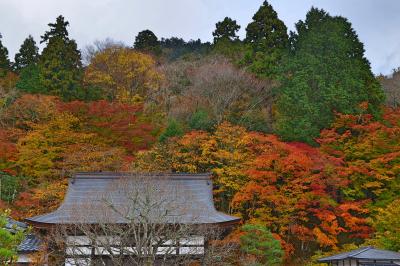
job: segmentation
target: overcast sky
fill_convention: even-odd
[[[31,33],[38,43],[40,37],[48,28],[47,23],[55,21],[56,16],[63,14],[70,23],[70,36],[76,40],[80,49],[97,39],[101,40],[109,37],[115,40],[131,45],[137,33],[144,29],[150,29],[159,37],[169,37],[174,36],[181,37],[187,40],[200,38],[204,41],[211,41],[215,23],[227,16],[237,20],[242,27],[239,34],[243,37],[245,28],[263,1],[259,0],[0,0],[0,32],[3,36],[3,43],[9,50],[11,59],[25,38]],[[374,73],[390,73],[392,69],[400,66],[400,0],[271,0],[270,2],[278,13],[279,17],[285,22],[289,29],[293,30],[294,23],[304,18],[308,10],[313,6],[326,9],[331,15],[341,15],[347,17],[351,21],[366,49],[366,55],[371,63]]]

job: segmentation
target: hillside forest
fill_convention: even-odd
[[[314,258],[365,245],[372,245],[394,251],[400,251],[400,71],[396,69],[391,76],[374,76],[363,46],[349,20],[314,7],[295,26],[296,31],[290,32],[271,5],[265,0],[246,27],[246,38],[240,39],[236,33],[242,26],[230,17],[216,23],[212,44],[199,40],[186,41],[178,37],[162,38],[147,29],[142,31],[127,44],[110,39],[95,42],[81,50],[69,35],[69,21],[61,15],[48,24],[48,30],[37,40],[28,35],[12,61],[9,57],[7,48],[0,42],[0,208],[10,209],[12,218],[19,220],[56,209],[63,200],[68,178],[76,171],[111,171],[212,173],[215,203],[218,209],[242,218],[242,225],[224,240],[238,243],[238,250],[232,253],[232,261],[241,256],[261,265],[313,265]],[[40,53],[37,42],[45,44]]]

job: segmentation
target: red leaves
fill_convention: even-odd
[[[103,100],[87,103],[77,101],[70,102],[68,103],[60,103],[59,108],[61,110],[70,112],[79,118],[85,124],[86,130],[96,132],[102,137],[105,143],[121,145],[130,153],[147,148],[155,141],[152,131],[154,129],[152,125],[143,121],[139,121],[144,107],[140,104],[129,104],[117,102],[110,102]]]
[[[11,105],[5,112],[5,119],[9,127],[14,127],[26,130],[30,129],[32,124],[45,122],[51,119],[55,115],[57,111],[56,106],[59,101],[57,97],[51,96],[38,95],[24,94]]]
[[[15,143],[11,141],[11,134],[10,130],[8,130],[0,129],[0,161],[16,160],[15,159],[15,158],[17,151]]]
[[[30,217],[41,214],[50,212],[58,208],[64,198],[67,186],[67,180],[63,179],[54,182],[50,184],[43,184],[42,186],[20,193],[18,198],[14,205],[16,208],[16,213],[19,217],[23,218]]]
[[[339,174],[343,160],[324,154],[318,149],[302,143],[282,143],[274,136],[251,133],[251,149],[258,154],[254,159],[249,162],[249,169],[245,171],[249,176],[250,181],[235,195],[232,201],[232,205],[243,217],[259,220],[269,225],[272,231],[280,235],[286,245],[290,245],[297,251],[301,250],[304,242],[314,243],[321,247],[337,247],[339,235],[346,233],[354,237],[365,237],[369,231],[364,215],[366,210],[362,208],[364,203],[349,205],[343,205],[337,200],[339,191],[349,183],[348,179]]]
[[[366,238],[370,237],[372,232],[373,232],[372,228],[368,226],[367,215],[370,211],[365,207],[367,202],[368,201],[361,201],[357,202],[353,201],[351,202],[345,202],[338,206],[339,215],[348,226],[351,230],[352,233],[348,236],[351,238]],[[350,215],[353,213],[358,213],[357,217],[356,215]]]
[[[351,181],[348,187],[347,195],[353,199],[371,199],[373,205],[381,200],[386,202],[397,195],[396,189],[399,181],[397,175],[400,169],[396,166],[400,163],[400,109],[396,109],[386,108],[383,115],[384,121],[374,121],[370,116],[365,114],[357,115],[343,115],[339,114],[336,121],[333,125],[332,129],[323,131],[319,140],[321,146],[321,150],[329,154],[340,158],[343,162],[343,166],[339,171],[341,176]]]

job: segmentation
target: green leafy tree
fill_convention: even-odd
[[[70,100],[83,98],[82,94],[84,93],[81,86],[81,82],[83,74],[82,71],[81,55],[77,47],[76,42],[68,37],[68,32],[66,28],[69,24],[69,22],[65,21],[63,16],[59,16],[54,24],[52,23],[48,24],[51,29],[43,34],[41,43],[47,43],[47,46],[43,50],[42,54],[39,61],[39,69],[40,81],[45,88],[48,94],[56,95],[61,97],[65,100]]]
[[[164,131],[159,137],[159,141],[161,142],[165,142],[167,140],[172,137],[181,136],[184,134],[184,130],[182,125],[177,121],[175,119],[171,119],[168,123],[167,127]]]
[[[21,70],[19,75],[19,79],[16,84],[17,88],[28,93],[35,94],[39,93],[44,94],[48,93],[46,89],[43,85],[40,79],[40,73],[38,65],[34,64],[32,64],[25,67]]]
[[[0,172],[0,199],[9,203],[10,203],[14,201],[22,187],[21,184],[22,179],[23,178],[10,175],[4,172]]]
[[[0,33],[0,76],[1,76],[5,75],[5,71],[10,70],[10,62],[8,56],[8,49],[4,46],[3,45],[1,39],[2,39],[2,35]]]
[[[233,41],[238,40],[237,32],[239,31],[240,27],[237,23],[236,20],[232,20],[231,18],[227,17],[225,17],[223,21],[216,23],[216,28],[214,32],[212,34],[214,38],[214,44],[221,40],[226,40]]]
[[[227,17],[222,21],[216,23],[216,28],[213,34],[214,38],[213,51],[214,53],[222,55],[228,58],[234,62],[240,61],[243,57],[246,50],[245,47],[237,35],[237,33],[240,28],[236,21],[228,17]]]
[[[279,65],[280,61],[288,46],[288,39],[287,28],[282,20],[279,19],[277,13],[267,1],[265,1],[253,17],[253,21],[246,26],[246,36],[245,41],[249,46],[249,51],[245,54],[244,63],[248,65],[251,71],[262,77],[275,77],[277,73],[277,66]]]
[[[20,77],[16,85],[17,88],[26,92],[31,93],[46,93],[46,90],[40,80],[40,74],[38,65],[39,55],[39,49],[36,45],[36,43],[30,34],[29,37],[25,39],[19,51],[15,56],[15,60],[14,69],[18,72]]]
[[[134,48],[141,51],[146,52],[157,54],[159,54],[161,51],[160,47],[160,43],[156,35],[150,30],[146,30],[139,32],[135,39],[134,46]]]
[[[191,129],[196,130],[211,131],[213,128],[215,123],[207,111],[203,109],[199,109],[191,115],[188,124],[190,128]]]
[[[272,234],[265,226],[250,224],[245,224],[242,228],[243,234],[240,239],[241,246],[241,250],[247,254],[252,255],[256,257],[256,261],[260,263],[259,265],[280,265],[283,259],[284,253],[279,240],[275,239]]]
[[[296,24],[297,33],[293,33],[291,37],[291,52],[283,66],[282,80],[277,103],[276,122],[275,126],[278,134],[288,141],[303,141],[309,143],[314,143],[313,139],[319,135],[320,130],[327,127],[333,122],[335,113],[352,114],[363,112],[359,106],[364,102],[369,102],[367,112],[377,115],[379,114],[380,106],[384,99],[384,94],[378,82],[371,71],[369,62],[364,56],[364,48],[350,22],[342,17],[332,17],[323,10],[312,8],[308,13],[305,21],[301,21]]]
[[[39,56],[39,52],[38,54],[39,49],[36,45],[35,41],[31,35],[29,35],[24,41],[20,48],[18,53],[15,54],[15,58],[14,69],[19,72],[20,71],[28,66],[36,64]]]
[[[6,228],[7,222],[8,224],[8,219],[10,212],[9,210],[0,210],[0,265],[13,265],[17,258],[17,248],[23,239],[25,235],[24,231],[17,228],[14,228],[13,232]]]

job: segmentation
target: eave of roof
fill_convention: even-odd
[[[33,234],[29,234],[25,236],[25,237],[22,241],[18,246],[17,249],[18,253],[29,253],[39,251],[41,242],[39,238],[38,238]],[[8,230],[13,233],[15,233],[20,230],[25,231],[28,227],[28,225],[22,222],[17,221],[10,218],[7,218],[7,223],[5,227]]]
[[[75,210],[84,209],[83,201],[92,197],[92,201],[99,201],[93,199],[94,195],[104,193],[112,182],[117,182],[122,179],[125,182],[137,182],[138,175],[146,180],[156,181],[154,183],[163,188],[168,186],[179,185],[181,202],[191,202],[190,208],[187,208],[188,214],[178,218],[174,217],[169,223],[176,223],[179,218],[179,223],[188,224],[223,224],[238,223],[241,219],[223,213],[216,210],[213,203],[212,194],[212,186],[210,174],[165,173],[147,174],[117,173],[103,172],[95,173],[86,172],[82,173],[77,173],[70,181],[67,193],[65,199],[60,208],[53,212],[26,219],[26,221],[37,227],[47,227],[53,224],[72,224],[77,221],[76,217],[72,217],[70,209]],[[94,215],[91,219],[88,214],[88,218],[84,223],[96,224],[98,221]],[[124,199],[118,192],[112,195],[118,199],[120,204],[126,204]],[[121,217],[116,216],[113,223],[122,224],[128,222]],[[193,196],[190,200],[186,197],[188,193]]]
[[[5,226],[6,229],[13,233],[14,233],[18,230],[25,230],[27,229],[27,225],[25,223],[14,220],[10,218],[7,219],[7,224]]]
[[[40,249],[41,242],[39,238],[32,234],[28,234],[18,247],[17,249],[18,253],[29,253],[39,251]]]
[[[346,252],[331,256],[319,259],[317,260],[320,262],[326,262],[342,260],[347,259],[372,260],[391,261],[400,261],[400,253],[396,252],[378,249],[375,248],[371,246],[366,246],[368,247],[364,247],[348,252]]]

